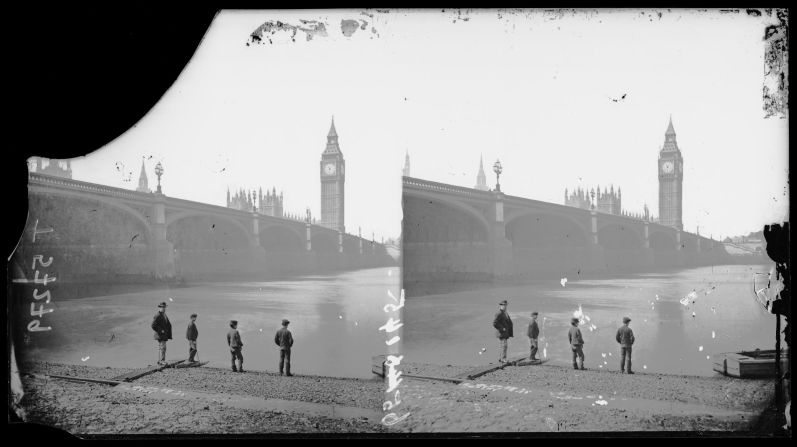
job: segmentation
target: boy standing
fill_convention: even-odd
[[[289,322],[287,319],[282,319],[282,328],[277,331],[274,339],[275,343],[280,349],[279,374],[283,376],[283,369],[285,369],[287,376],[293,376],[290,371],[290,364],[291,348],[293,344],[293,340],[291,332],[287,329]]]
[[[529,338],[530,342],[530,360],[534,361],[539,360],[535,357],[538,350],[538,345],[539,327],[537,323],[538,312],[532,312],[532,318],[529,324],[527,334]]]
[[[569,341],[571,345],[571,349],[573,353],[573,365],[574,369],[578,369],[585,370],[584,363],[585,358],[582,347],[584,343],[580,329],[578,327],[579,319],[574,317],[571,320],[571,327],[568,334]]]
[[[632,370],[631,361],[632,346],[635,340],[633,332],[628,325],[632,319],[626,316],[623,320],[624,325],[619,328],[616,335],[616,340],[621,346],[621,373],[626,372],[626,355],[627,357],[627,370],[628,374],[635,374]]]
[[[197,314],[195,313],[190,315],[190,321],[189,321],[186,333],[186,337],[189,342],[189,357],[188,362],[192,363],[195,362],[195,356],[197,352],[197,346],[198,330],[195,323],[196,322]]]
[[[230,325],[231,329],[227,334],[227,339],[231,354],[232,370],[234,372],[239,372],[243,373],[244,371],[242,367],[243,360],[242,351],[242,346],[243,346],[240,335],[237,329],[238,322],[235,320],[231,320]],[[238,364],[236,369],[236,360]]]

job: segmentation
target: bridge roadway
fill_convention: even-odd
[[[644,271],[721,263],[729,257],[719,241],[645,220],[507,195],[499,191],[485,191],[403,176],[403,277],[406,285],[416,281],[431,281],[453,279],[492,279],[504,277],[542,277]]]
[[[301,221],[175,198],[158,193],[141,192],[30,172],[28,186],[29,210],[25,233],[18,248],[21,253],[44,250],[53,255],[64,280],[131,278],[207,278],[236,275],[303,274],[374,267],[395,264],[383,245],[360,237]],[[55,232],[38,234],[35,246],[31,239],[34,225],[40,228],[53,228]]]

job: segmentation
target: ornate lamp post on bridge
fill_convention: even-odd
[[[590,204],[591,210],[594,210],[595,208],[594,200],[595,194],[595,190],[593,187],[590,192],[591,201]]]
[[[158,162],[155,167],[155,172],[158,180],[157,189],[156,191],[158,194],[162,194],[161,183],[161,176],[163,175],[164,171],[162,164]]]
[[[496,177],[496,191],[501,191],[500,188],[500,175],[502,172],[502,166],[499,159],[494,163],[493,168],[494,173],[495,171]]]

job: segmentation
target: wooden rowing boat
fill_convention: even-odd
[[[713,369],[727,376],[742,378],[757,378],[776,377],[775,356],[775,350],[764,350],[756,349],[756,350],[736,352],[734,353],[721,353],[713,356]],[[781,362],[781,374],[787,369],[787,362],[788,350],[784,348],[781,352],[780,364]]]

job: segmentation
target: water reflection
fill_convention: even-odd
[[[518,355],[528,354],[528,339],[525,335],[532,311],[540,311],[541,329],[540,350],[546,347],[549,359],[570,363],[571,357],[567,337],[570,318],[580,305],[595,327],[593,331],[581,325],[585,343],[586,366],[595,369],[607,362],[603,369],[619,370],[619,347],[614,338],[624,316],[629,316],[636,338],[633,355],[634,368],[640,371],[645,364],[648,371],[698,375],[713,375],[712,361],[706,357],[717,353],[756,348],[765,349],[773,345],[774,317],[763,310],[751,294],[752,272],[767,271],[768,267],[731,265],[691,269],[663,274],[650,274],[619,278],[581,280],[570,278],[563,288],[559,280],[535,281],[520,285],[455,292],[408,299],[405,309],[405,350],[408,360],[448,364],[483,364],[497,360],[497,343],[491,323],[499,301],[507,298],[515,329],[508,351]],[[694,290],[697,296],[685,307],[679,301]]]
[[[55,301],[56,311],[49,315],[53,331],[43,334],[27,350],[35,359],[54,362],[81,363],[98,366],[141,367],[156,362],[156,349],[150,324],[160,301],[168,302],[167,314],[173,326],[173,339],[167,344],[167,359],[188,358],[188,348],[185,333],[190,313],[198,313],[198,359],[211,362],[209,366],[229,367],[230,359],[226,338],[230,320],[236,320],[243,340],[244,369],[277,371],[279,356],[273,338],[283,318],[289,319],[295,342],[292,354],[292,373],[371,378],[371,356],[385,353],[384,340],[377,328],[384,323],[384,307],[388,287],[397,295],[399,288],[397,269],[388,277],[388,267],[289,280],[261,282],[209,283],[187,287]]]

